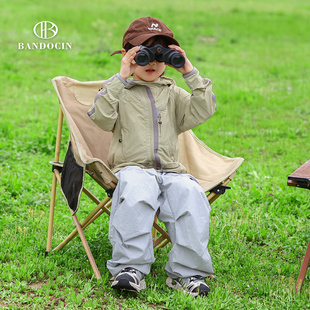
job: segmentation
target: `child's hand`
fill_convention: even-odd
[[[140,48],[140,46],[136,46],[127,51],[126,53],[125,49],[122,49],[123,58],[122,58],[120,71],[120,75],[125,81],[133,74],[136,67],[138,66],[134,60],[136,53]]]
[[[185,62],[184,66],[180,68],[176,68],[171,65],[167,65],[175,69],[184,75],[190,73],[193,69],[194,68],[190,61],[189,60],[186,56],[186,52],[179,47],[180,46],[174,45],[173,44],[168,46],[169,48],[174,49],[180,53],[180,54],[184,56],[185,60]]]

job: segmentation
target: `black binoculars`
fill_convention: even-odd
[[[185,62],[185,58],[180,53],[173,49],[163,47],[159,44],[157,44],[149,47],[145,46],[141,46],[140,50],[136,53],[135,60],[137,64],[141,66],[145,66],[149,63],[155,60],[159,62],[164,62],[167,64],[171,65],[176,68],[180,68],[184,66]]]

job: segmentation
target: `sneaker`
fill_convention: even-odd
[[[210,290],[209,286],[205,283],[202,276],[196,275],[198,276],[194,276],[186,278],[182,278],[172,279],[169,277],[167,278],[166,283],[169,287],[188,293],[194,297],[199,296],[207,296],[210,291]]]
[[[135,292],[139,292],[147,287],[145,282],[144,275],[136,269],[129,267],[122,269],[115,278],[111,286],[111,287],[115,289],[131,291]]]

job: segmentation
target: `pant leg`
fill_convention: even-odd
[[[154,217],[159,206],[158,198],[159,194],[159,189],[155,175],[155,170],[145,170],[138,167],[126,167],[117,173],[119,180],[113,195],[109,231],[109,238],[113,248],[112,257],[107,263],[107,266],[113,276],[114,276],[121,270],[126,267],[133,267],[145,274],[149,274],[151,264],[155,261],[153,249],[152,228]]]
[[[160,197],[161,203],[158,219],[165,223],[173,245],[169,255],[169,259],[166,266],[166,270],[171,278],[186,277],[197,275],[205,277],[213,274],[213,270],[211,258],[207,247],[209,239],[209,221],[210,205],[202,188],[190,175],[184,175],[169,173],[162,175],[162,182],[161,186],[162,194]]]

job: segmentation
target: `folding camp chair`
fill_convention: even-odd
[[[100,279],[100,274],[86,240],[83,230],[104,212],[110,214],[111,199],[113,190],[117,184],[117,178],[109,168],[107,159],[112,133],[103,131],[88,117],[87,113],[98,91],[102,86],[103,81],[82,82],[66,77],[55,77],[52,81],[58,96],[60,107],[54,161],[50,162],[53,167],[53,175],[49,222],[46,255],[51,251],[53,223],[57,182],[59,183],[63,194],[70,209],[76,227],[67,238],[52,251],[61,249],[78,234],[81,239],[96,277]],[[233,179],[238,168],[243,163],[243,158],[229,158],[219,154],[210,149],[197,138],[191,130],[179,135],[179,148],[180,162],[186,167],[188,172],[198,179],[207,195],[210,204],[214,201],[230,187],[225,186]],[[83,192],[98,206],[80,223],[77,216],[80,197]],[[155,217],[153,228],[154,247],[160,248],[170,241],[169,235],[162,227]],[[101,201],[92,194],[84,185],[84,178],[85,172],[107,192],[107,196]],[[70,132],[70,140],[64,162],[59,162],[63,120],[64,116]]]
[[[290,175],[288,176],[287,181],[287,185],[290,186],[298,187],[308,189],[310,189],[310,160],[309,160],[301,166]],[[295,293],[297,293],[301,291],[304,280],[310,261],[310,242],[309,240],[308,245],[306,251],[300,270],[295,287]]]

